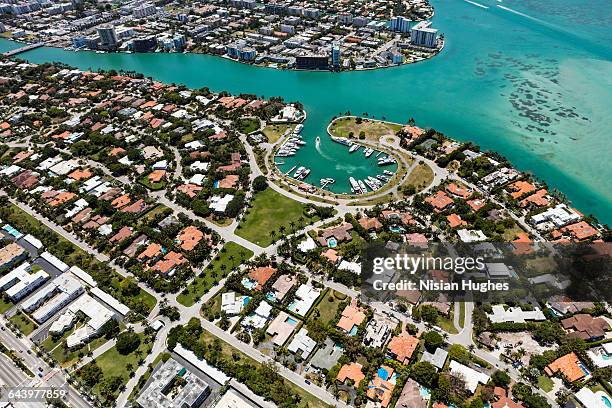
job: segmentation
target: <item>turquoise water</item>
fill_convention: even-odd
[[[287,318],[286,322],[292,325],[295,325],[299,322],[295,319],[290,317],[288,318]]]
[[[337,247],[337,240],[333,237],[332,237],[328,239],[327,244],[329,248],[333,248]]]
[[[330,119],[348,111],[405,123],[412,116],[420,126],[431,126],[457,139],[474,141],[485,148],[496,150],[505,155],[520,169],[532,172],[566,194],[580,210],[597,215],[602,221],[612,223],[612,175],[610,138],[612,95],[611,7],[609,1],[589,0],[578,2],[563,0],[544,2],[537,0],[479,0],[487,9],[459,0],[433,0],[436,10],[435,25],[446,35],[447,43],[444,51],[433,59],[409,66],[365,72],[336,73],[280,71],[253,67],[210,56],[183,54],[100,54],[41,48],[21,55],[34,62],[59,61],[84,69],[111,68],[139,71],[166,82],[183,83],[191,87],[209,86],[215,90],[251,93],[261,96],[283,96],[287,101],[300,100],[307,109],[308,118],[302,133],[308,144],[291,160],[313,169],[308,181],[330,176],[336,179],[334,191],[342,191],[348,177],[362,178],[373,170],[357,153],[353,155],[326,137],[325,129]],[[0,40],[0,50],[14,46],[9,42]],[[320,151],[316,150],[314,138],[321,135]]]
[[[612,403],[608,397],[607,399],[607,396],[602,395],[601,398],[603,402],[608,408],[612,408]]]
[[[386,381],[387,380],[389,376],[388,372],[385,368],[381,367],[380,367],[377,372],[378,377],[382,378],[381,379]]]

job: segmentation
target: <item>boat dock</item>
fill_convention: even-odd
[[[291,168],[291,169],[286,172],[285,175],[288,175],[294,171],[297,167],[297,165],[296,165],[292,167]]]
[[[3,56],[9,58],[19,54],[25,52],[44,46],[46,44],[43,42],[39,42],[37,43],[31,44],[3,53]]]

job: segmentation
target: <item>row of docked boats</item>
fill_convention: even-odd
[[[389,182],[390,178],[395,174],[392,172],[384,169],[383,174],[376,175],[375,177],[369,176],[362,180],[357,180],[353,177],[349,177],[349,181],[352,194],[364,194],[370,191],[376,191],[381,188],[385,183]]]
[[[279,149],[276,154],[277,157],[283,157],[294,156],[301,147],[307,143],[303,140],[300,133],[304,125],[298,124],[295,129],[291,132],[289,129],[290,135],[283,143]]]
[[[335,142],[345,145],[349,147],[349,153],[353,153],[359,150],[362,146],[361,144],[355,143],[347,138],[341,137],[331,136],[331,139]],[[396,159],[391,156],[387,155],[380,157],[377,157],[383,153],[384,152],[380,151],[376,154],[378,166],[383,166],[397,163],[396,162]],[[369,147],[364,147],[364,157],[369,158],[376,150]]]

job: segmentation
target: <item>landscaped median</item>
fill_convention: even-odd
[[[189,307],[196,303],[199,299],[220,281],[229,274],[231,270],[235,268],[253,256],[253,252],[234,242],[227,242],[216,257],[181,293],[177,298],[178,302],[187,307]]]

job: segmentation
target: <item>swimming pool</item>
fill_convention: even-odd
[[[327,244],[329,248],[333,248],[337,247],[337,240],[333,237],[332,237],[327,240]]]
[[[431,397],[431,393],[429,389],[423,386],[420,386],[420,391],[419,389],[420,395],[423,399],[428,399]]]
[[[381,367],[380,367],[377,372],[378,377],[382,378],[381,379],[386,381],[388,379],[389,375],[388,371],[385,368]]]
[[[297,320],[291,317],[288,317],[286,321],[288,323],[292,325],[296,325],[298,322]]]
[[[605,395],[602,395],[601,398],[603,402],[608,408],[612,408],[612,403],[610,399]]]
[[[271,301],[272,302],[276,302],[277,300],[276,295],[274,293],[270,292],[266,295],[267,300]]]
[[[250,297],[246,296],[244,296],[243,299],[243,307],[247,305],[249,303],[250,299]]]
[[[358,330],[358,326],[354,325],[350,332],[348,333],[352,336],[355,336],[357,334]]]

